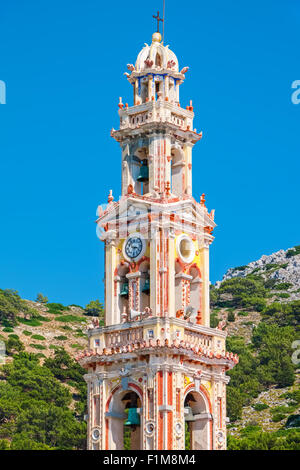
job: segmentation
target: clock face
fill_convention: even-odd
[[[138,257],[141,253],[143,248],[143,243],[141,238],[137,237],[132,237],[128,239],[125,246],[125,252],[128,257],[133,259]]]

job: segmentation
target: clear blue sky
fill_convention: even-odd
[[[84,305],[92,298],[103,298],[103,244],[96,238],[94,219],[97,205],[107,201],[108,190],[112,188],[115,196],[120,195],[120,147],[110,136],[110,128],[118,128],[117,99],[122,95],[124,102],[132,103],[132,90],[124,75],[127,63],[132,63],[145,42],[150,42],[155,25],[152,15],[162,7],[162,2],[80,0],[24,1],[14,0],[1,3],[0,26],[0,78],[7,84],[7,105],[0,105],[1,212],[0,261],[0,288],[16,288],[24,298],[33,299],[40,290],[52,301]],[[203,132],[203,140],[195,146],[193,154],[193,192],[197,200],[205,191],[208,209],[216,208],[216,238],[211,250],[211,281],[219,280],[227,268],[248,263],[264,254],[299,244],[299,198],[300,106],[291,103],[291,83],[300,78],[299,55],[300,5],[298,0],[205,1],[195,0],[187,2],[166,0],[165,41],[177,55],[181,65],[191,67],[181,88],[181,104],[185,107],[192,98],[195,112],[195,127]]]

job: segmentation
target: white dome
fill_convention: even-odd
[[[177,73],[179,69],[178,62],[176,55],[169,49],[169,46],[165,46],[160,42],[161,38],[160,33],[154,33],[152,37],[152,45],[145,44],[145,46],[140,52],[137,58],[135,66],[135,71],[140,72],[152,68],[159,68],[171,70]]]

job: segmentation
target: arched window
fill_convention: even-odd
[[[157,67],[161,67],[162,66],[162,62],[161,55],[157,52],[155,59],[155,64]]]
[[[148,261],[144,261],[140,264],[139,268],[140,276],[140,311],[142,312],[144,311],[146,307],[150,307],[150,265]]]
[[[193,450],[209,450],[212,448],[211,435],[211,429],[212,423],[210,415],[210,410],[205,398],[200,392],[190,391],[187,395],[184,402],[185,414],[185,441],[186,449]]]
[[[190,303],[197,313],[198,319],[201,315],[201,281],[202,283],[200,270],[197,266],[193,265],[192,265],[189,271],[189,273],[192,277],[191,281],[190,282]]]
[[[129,291],[129,287],[128,280],[126,276],[129,272],[128,262],[123,264],[121,264],[118,269],[116,281],[117,285],[117,304],[119,317],[121,323],[122,319],[122,314],[126,312],[129,313],[128,309],[129,307],[128,301]]]
[[[184,164],[185,166],[184,159],[184,154],[181,148],[173,148],[171,152],[172,160],[171,169],[172,193],[178,195],[182,195],[184,191]]]
[[[140,411],[142,407],[142,401],[140,396],[131,388],[129,383],[129,387],[126,391],[121,390],[117,390],[113,395],[106,414],[108,422],[108,429],[109,433],[108,442],[109,449],[114,450],[142,450],[141,431],[141,418]],[[121,424],[123,420],[123,427]]]

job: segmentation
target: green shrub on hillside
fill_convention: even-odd
[[[0,449],[30,450],[63,449],[85,449],[86,425],[84,421],[79,422],[74,412],[69,409],[72,397],[69,391],[54,375],[51,370],[52,364],[56,364],[55,358],[49,361],[49,367],[45,365],[41,366],[36,354],[22,353],[14,357],[13,362],[2,367],[2,373],[6,380],[0,382]],[[70,357],[70,363],[69,368],[78,367]],[[82,384],[85,380],[81,377],[76,379]],[[80,402],[77,397],[76,403]],[[65,374],[69,371],[66,369]]]
[[[275,263],[271,263],[265,266],[265,270],[267,271],[275,269],[279,269],[280,267],[280,265]]]
[[[271,289],[275,288],[276,285],[278,281],[279,280],[271,278],[269,279],[264,283],[264,287],[267,289]]]
[[[89,302],[85,307],[85,315],[91,316],[95,316],[103,318],[104,316],[104,311],[103,304],[97,299]]]
[[[286,415],[281,413],[275,413],[272,417],[272,421],[276,423],[282,421],[284,418],[285,420]]]
[[[41,320],[36,318],[28,319],[18,317],[18,321],[26,325],[35,327],[37,326],[41,326],[42,324]]]
[[[257,411],[262,411],[269,408],[269,405],[268,405],[264,403],[254,403],[256,404],[252,405],[252,408]]]
[[[294,327],[297,332],[300,328],[300,299],[295,301],[288,302],[286,303],[274,302],[264,308],[262,312],[265,322],[271,324],[275,324],[281,326],[289,326]]]
[[[36,302],[42,303],[45,304],[48,302],[48,298],[41,293],[38,293],[37,295]]]
[[[218,313],[214,311],[212,311],[210,317],[210,324],[211,328],[215,328],[217,327],[220,320],[218,318]]]
[[[290,392],[287,392],[281,395],[280,398],[286,398],[291,401],[295,404],[300,404],[300,389]]]
[[[75,344],[71,344],[71,348],[79,350],[85,349],[83,348],[85,347],[77,343],[73,343]]]
[[[260,363],[256,372],[260,382],[264,385],[267,386],[274,384],[280,387],[285,387],[293,384],[295,379],[295,369],[293,363],[292,365],[291,356],[293,351],[291,346],[295,338],[295,330],[291,327],[280,327],[277,325],[270,325],[262,322],[253,330],[252,343],[256,350]]]
[[[23,344],[20,340],[19,338],[15,338],[10,336],[6,342],[5,340],[6,347],[6,351],[8,355],[12,355],[21,352],[25,349]]]
[[[46,347],[46,346],[38,344],[32,343],[30,343],[29,346],[35,349],[42,350],[48,349]]]
[[[255,429],[251,432],[245,433],[238,437],[228,436],[228,450],[300,450],[300,430],[297,429],[281,430],[274,432],[264,432]]]
[[[264,280],[261,276],[255,275],[250,275],[243,278],[237,277],[224,281],[218,289],[214,288],[210,289],[211,297],[211,302],[213,306],[243,308],[248,308],[260,311],[266,306],[266,301],[267,291],[264,286]]]
[[[14,326],[17,322],[17,316],[21,313],[26,317],[34,317],[37,313],[36,311],[28,307],[25,301],[21,299],[17,291],[8,289],[4,290],[0,289],[0,323],[4,326],[10,326],[3,323],[8,322]]]
[[[23,330],[23,334],[27,336],[31,336],[32,334],[33,333],[27,330]]]
[[[15,330],[13,328],[9,327],[4,327],[2,331],[6,333],[11,333]]]
[[[59,315],[66,311],[69,311],[69,307],[67,307],[60,303],[49,303],[47,304],[48,312],[52,314]]]
[[[36,334],[35,334],[30,337],[33,339],[43,341],[46,339],[44,336]]]
[[[227,318],[228,321],[230,322],[234,322],[235,320],[235,315],[233,311],[229,311]]]
[[[86,398],[87,390],[85,381],[83,377],[84,373],[84,369],[72,358],[68,354],[63,348],[56,349],[54,358],[47,358],[44,364],[53,374],[57,379],[65,383],[72,381],[72,386],[76,388],[78,393],[76,396],[73,396],[76,402],[75,409],[78,415],[80,415],[82,419],[85,412],[86,414]]]
[[[298,245],[287,251],[286,256],[288,258],[292,257],[296,255],[300,254],[300,245]]]
[[[86,334],[81,331],[80,332],[76,332],[75,336],[78,337],[82,337],[86,338],[87,336],[87,334]]]
[[[293,284],[291,283],[285,282],[281,282],[283,283],[276,284],[274,288],[274,289],[279,290],[286,290],[290,288],[291,287],[293,287]]]
[[[252,399],[258,396],[259,393],[271,385],[276,385],[280,387],[285,387],[293,384],[295,379],[295,369],[291,359],[292,350],[291,347],[292,343],[295,338],[295,332],[293,328],[289,327],[280,327],[276,325],[261,322],[253,331],[251,340],[251,344],[247,345],[242,337],[238,337],[232,336],[227,338],[227,350],[231,351],[239,355],[239,363],[227,373],[231,378],[228,386],[227,399],[228,415],[232,421],[241,417],[242,407],[250,404]]]

